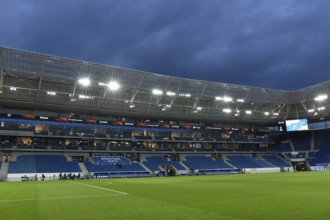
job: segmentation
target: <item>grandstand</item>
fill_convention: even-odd
[[[0,101],[1,105],[0,120],[0,139],[1,169],[0,178],[6,180],[16,179],[23,175],[39,175],[43,173],[57,176],[61,173],[80,173],[85,176],[101,178],[116,177],[137,177],[154,176],[172,169],[176,175],[235,173],[244,171],[251,172],[279,172],[284,170],[293,171],[303,165],[306,169],[319,165],[327,167],[330,162],[329,141],[330,111],[328,98],[330,85],[329,81],[295,91],[286,91],[172,77],[65,58],[0,47]],[[286,130],[286,122],[295,118],[294,124],[289,128],[297,131]],[[310,130],[305,130],[307,126],[306,118]]]

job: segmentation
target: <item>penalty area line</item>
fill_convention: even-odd
[[[124,195],[128,195],[129,194],[124,192],[111,189],[97,186],[84,183],[77,182],[73,181],[69,181],[72,183],[78,184],[90,187],[104,190],[108,191],[113,192]]]
[[[0,203],[19,202],[30,201],[49,200],[66,199],[84,198],[101,197],[107,197],[112,195],[84,195],[82,196],[69,196],[55,197],[37,198],[18,199],[4,200],[0,200]],[[116,196],[114,195],[113,195],[111,196]]]

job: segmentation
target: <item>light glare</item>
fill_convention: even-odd
[[[230,97],[225,96],[223,99],[225,102],[231,102],[233,99]]]
[[[82,85],[83,86],[89,86],[91,82],[89,78],[82,78],[78,80],[78,83]]]
[[[168,91],[166,92],[167,96],[175,96],[177,94],[174,92]]]
[[[320,95],[314,98],[316,99],[313,100],[318,101],[323,101],[329,97],[326,95]]]
[[[158,89],[153,89],[152,92],[153,95],[162,95],[163,93],[163,91]]]
[[[231,113],[232,110],[228,108],[224,109],[223,108],[223,112],[227,113]]]
[[[111,81],[108,83],[108,87],[111,91],[115,91],[119,89],[120,87],[119,83],[115,81]]]

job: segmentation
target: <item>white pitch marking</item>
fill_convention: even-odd
[[[67,199],[82,198],[99,197],[103,197],[110,196],[112,195],[87,195],[83,196],[71,196],[55,197],[40,198],[36,198],[20,199],[4,200],[0,200],[0,203],[17,202],[31,201],[44,200],[50,200],[63,199]],[[114,196],[113,194],[112,196]]]
[[[100,189],[113,192],[118,193],[124,195],[128,195],[128,193],[123,192],[107,188],[105,188],[93,185],[83,183],[71,181],[70,182],[77,184],[79,184],[87,186],[94,188]]]

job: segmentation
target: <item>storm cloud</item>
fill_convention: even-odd
[[[231,1],[209,0],[205,1],[195,0],[177,0],[173,1],[159,0],[120,0],[106,1],[72,0],[44,1],[40,0],[24,1],[9,0],[2,3],[2,11],[0,15],[0,46],[94,62],[127,68],[180,77],[219,82],[288,90],[294,90],[329,80],[330,72],[330,16],[328,12],[330,1],[324,0],[313,1],[305,0],[263,0]]]

